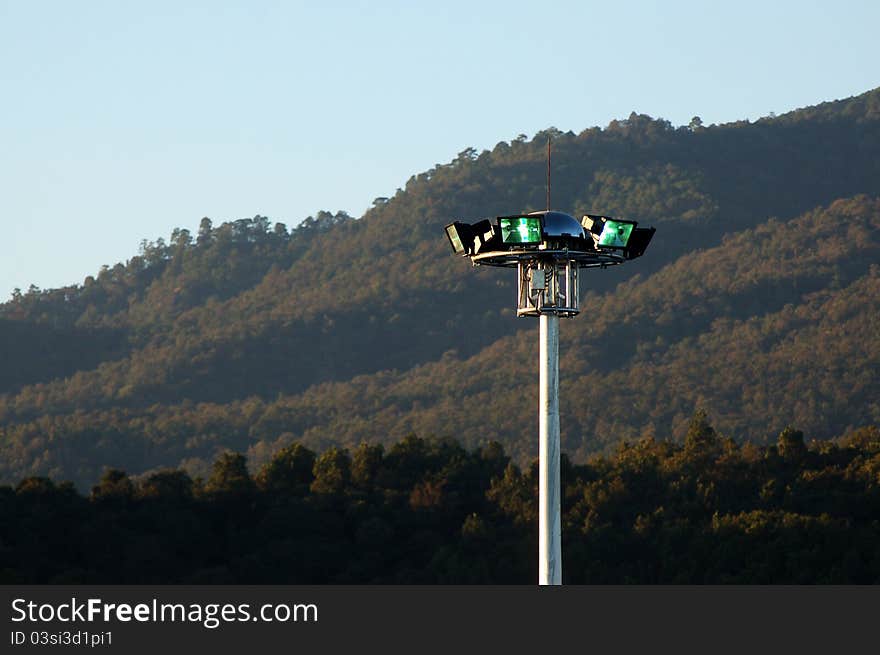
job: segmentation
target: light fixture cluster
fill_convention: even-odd
[[[473,257],[491,252],[521,252],[551,250],[564,250],[581,253],[618,253],[627,261],[643,255],[655,232],[655,228],[638,228],[638,222],[599,215],[585,215],[580,222],[565,213],[553,211],[541,211],[530,213],[496,217],[471,224],[457,221],[445,226],[446,233],[454,252],[463,256]]]

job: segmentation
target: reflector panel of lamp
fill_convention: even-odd
[[[499,225],[503,244],[538,244],[542,242],[541,221],[539,216],[524,216],[520,217],[499,217]]]
[[[635,225],[631,222],[620,221],[613,219],[606,220],[604,228],[599,236],[597,245],[601,247],[618,248],[626,248]]]

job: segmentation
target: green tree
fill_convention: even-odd
[[[301,495],[307,493],[314,478],[315,454],[298,443],[294,443],[284,448],[274,455],[270,462],[266,464],[257,476],[257,483],[261,489],[268,492]]]
[[[91,496],[92,500],[111,501],[128,501],[132,499],[134,495],[134,485],[126,473],[120,469],[109,468],[103,474],[98,485],[92,487]]]
[[[684,442],[684,449],[687,454],[704,454],[709,455],[713,454],[719,444],[717,433],[710,423],[708,415],[706,411],[702,409],[697,409],[692,417],[688,427]]]
[[[207,245],[214,239],[213,230],[213,225],[211,219],[207,217],[203,217],[200,222],[197,238],[198,245]]]
[[[247,460],[245,456],[239,453],[226,452],[220,455],[213,465],[211,474],[205,485],[205,491],[214,495],[235,498],[247,498],[254,492],[255,485],[247,469]]]
[[[384,450],[382,444],[369,444],[365,442],[359,445],[352,458],[351,471],[352,482],[359,488],[363,490],[370,490],[376,482],[381,470],[383,462]]]
[[[319,494],[341,494],[350,483],[351,475],[351,461],[346,450],[335,447],[331,447],[316,460],[314,467],[314,479],[311,485],[311,492]]]
[[[787,426],[778,436],[777,446],[779,454],[785,459],[791,461],[799,461],[806,455],[807,449],[804,440],[803,432]]]
[[[177,503],[183,503],[193,499],[193,480],[185,471],[177,470],[162,470],[151,474],[139,484],[137,494],[139,498],[162,500]]]

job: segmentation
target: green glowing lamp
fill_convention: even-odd
[[[540,216],[511,216],[509,217],[499,217],[498,221],[503,244],[539,244],[543,241],[541,226],[541,220]]]

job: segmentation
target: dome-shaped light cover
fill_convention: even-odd
[[[579,222],[572,216],[563,212],[553,211],[539,211],[529,213],[528,216],[541,216],[543,220],[543,224],[542,229],[544,238],[570,237],[582,239],[585,237],[583,228]]]

